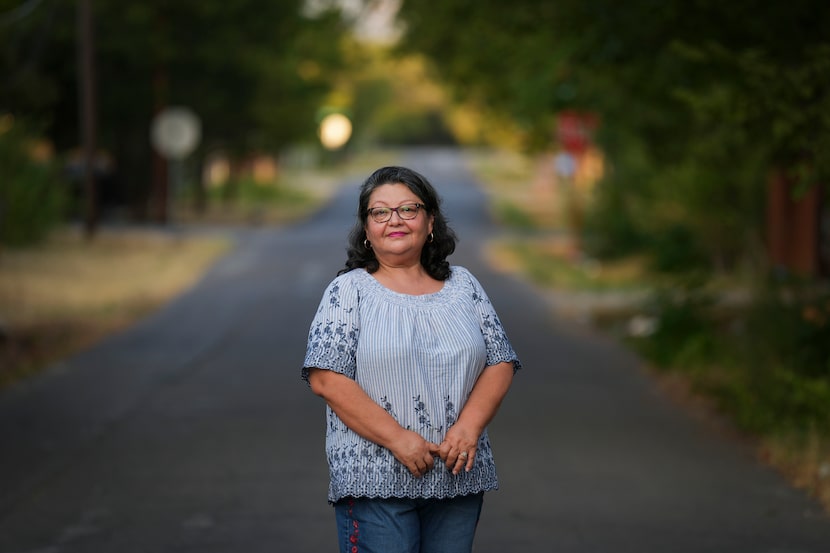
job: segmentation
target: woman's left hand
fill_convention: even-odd
[[[472,431],[457,423],[449,428],[444,440],[438,447],[435,452],[446,465],[449,470],[454,474],[459,474],[463,468],[467,473],[472,469],[477,450],[478,437],[478,433]]]
[[[511,383],[514,370],[514,362],[502,362],[485,368],[479,377],[456,422],[449,428],[444,440],[433,453],[438,455],[453,474],[458,474],[462,468],[468,472],[473,469],[479,437],[495,414]]]

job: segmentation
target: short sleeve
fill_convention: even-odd
[[[351,378],[355,378],[356,368],[356,355],[359,332],[359,311],[358,307],[359,295],[357,287],[347,273],[337,278],[329,284],[324,293],[309,330],[307,346],[301,377],[307,382],[310,367],[335,371]]]
[[[489,298],[478,280],[469,272],[465,270],[470,282],[473,305],[476,309],[482,334],[486,348],[486,365],[491,366],[504,362],[513,362],[514,372],[522,367],[519,359],[508,339],[506,332]]]

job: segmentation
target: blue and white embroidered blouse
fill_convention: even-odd
[[[439,444],[463,407],[478,377],[485,367],[511,361],[517,371],[521,366],[496,313],[481,285],[466,268],[455,266],[441,290],[436,293],[416,296],[397,293],[385,287],[363,269],[356,269],[338,276],[328,285],[311,325],[302,375],[307,381],[309,368],[332,370],[354,379],[368,395],[394,417],[401,426],[419,433],[428,440]],[[473,470],[454,475],[439,461],[424,477],[416,478],[388,450],[361,437],[351,430],[327,407],[326,451],[330,470],[329,502],[334,502],[346,496],[371,497],[445,498],[496,489],[498,485],[493,456],[486,429],[480,437]]]

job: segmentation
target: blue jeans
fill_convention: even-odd
[[[340,553],[470,553],[483,502],[483,493],[446,499],[368,498],[344,498],[335,504],[339,549]]]

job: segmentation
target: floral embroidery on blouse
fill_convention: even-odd
[[[447,396],[446,399],[445,408],[446,414],[445,418],[447,422],[448,427],[455,423],[457,417],[454,404],[451,400],[450,396]]]
[[[357,269],[339,276],[327,287],[310,327],[303,373],[305,380],[311,367],[339,372],[356,381],[367,394],[403,427],[417,432],[430,441],[440,443],[449,427],[456,422],[467,399],[466,395],[484,368],[502,362],[512,362],[516,371],[521,365],[487,296],[476,279],[465,268],[455,266],[440,292],[419,296],[400,294],[385,288],[363,269]],[[455,476],[440,462],[422,478],[416,478],[386,449],[362,438],[351,430],[327,406],[326,448],[330,471],[329,500],[333,502],[345,496],[383,497],[450,497],[498,488],[498,483],[487,431],[480,435],[474,469]]]

